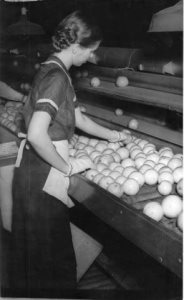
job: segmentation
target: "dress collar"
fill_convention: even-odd
[[[53,61],[57,62],[57,65],[58,63],[61,67],[62,68],[66,71],[64,72],[67,72],[69,76],[69,74],[68,69],[66,67],[62,61],[61,62],[61,58],[60,60],[57,56],[53,55],[50,55],[46,61],[46,62]]]

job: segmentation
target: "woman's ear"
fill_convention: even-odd
[[[72,47],[72,52],[75,56],[77,54],[79,49],[79,45],[77,44],[73,44]]]

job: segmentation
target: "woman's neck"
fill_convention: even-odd
[[[68,71],[72,65],[72,57],[69,52],[68,50],[62,50],[62,52],[56,53],[58,52],[53,53],[53,55],[60,59],[63,63]]]

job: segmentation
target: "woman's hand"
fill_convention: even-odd
[[[132,140],[131,133],[131,132],[127,130],[119,131],[109,129],[102,126],[98,124],[89,118],[85,115],[81,113],[80,109],[79,107],[75,109],[76,127],[77,127],[87,133],[103,139],[108,140],[111,142],[121,142],[121,141],[126,144],[130,142]]]
[[[96,168],[95,167],[95,166],[90,158],[86,156],[76,159],[72,157],[70,157],[69,164],[71,168],[70,169],[69,174],[66,175],[70,176],[74,174],[80,173],[88,169]]]
[[[131,142],[132,138],[131,133],[129,130],[125,130],[121,131],[112,130],[110,139],[108,140],[111,142],[122,142],[126,144],[129,144],[127,143]]]

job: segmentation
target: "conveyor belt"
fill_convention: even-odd
[[[98,76],[104,78],[104,80],[108,81],[115,82],[117,77],[119,76],[123,76],[127,77],[130,83],[130,85],[139,87],[148,88],[148,89],[160,91],[167,92],[174,94],[182,95],[182,86],[183,88],[182,82],[183,84],[182,78],[181,78],[174,76],[164,75],[145,72],[141,72],[124,68],[112,68],[96,66],[91,65],[88,67],[89,77]]]
[[[139,122],[139,126],[137,134],[141,137],[141,132],[143,135],[148,134],[149,136],[149,141],[153,140],[155,144],[154,137],[157,138],[157,143],[159,138],[160,139],[162,140],[162,146],[165,140],[165,145],[172,146],[168,144],[170,143],[175,144],[174,148],[175,146],[177,148],[176,144],[182,146],[183,141],[182,136],[182,132],[181,132],[156,124],[136,118]],[[114,125],[118,125],[123,126],[127,128],[129,122],[132,118],[132,116],[124,114],[123,116],[116,116],[114,110],[105,107],[94,105],[96,104],[82,102],[81,98],[79,103],[85,107],[86,108],[86,112],[90,117],[94,118],[95,121],[102,124],[103,125],[112,127],[112,123]],[[134,130],[135,134],[136,136],[136,130],[135,132]]]
[[[69,192],[72,197],[82,204],[99,218],[121,234],[126,238],[150,255],[156,260],[176,274],[180,277],[182,277],[182,234],[175,228],[172,230],[159,221],[159,223],[151,219],[126,202],[128,200],[121,199],[113,195],[80,175],[76,175],[71,178],[71,184]]]
[[[116,87],[115,83],[107,81],[101,80],[101,85],[95,88],[90,85],[90,79],[83,78],[82,80],[78,80],[75,84],[75,88],[95,94],[106,95],[123,100],[128,100],[134,102],[160,107],[163,107],[167,109],[172,110],[179,112],[182,112],[182,95],[172,94],[171,93],[154,90],[149,89],[141,87],[130,86],[130,85],[124,88],[120,88]]]

